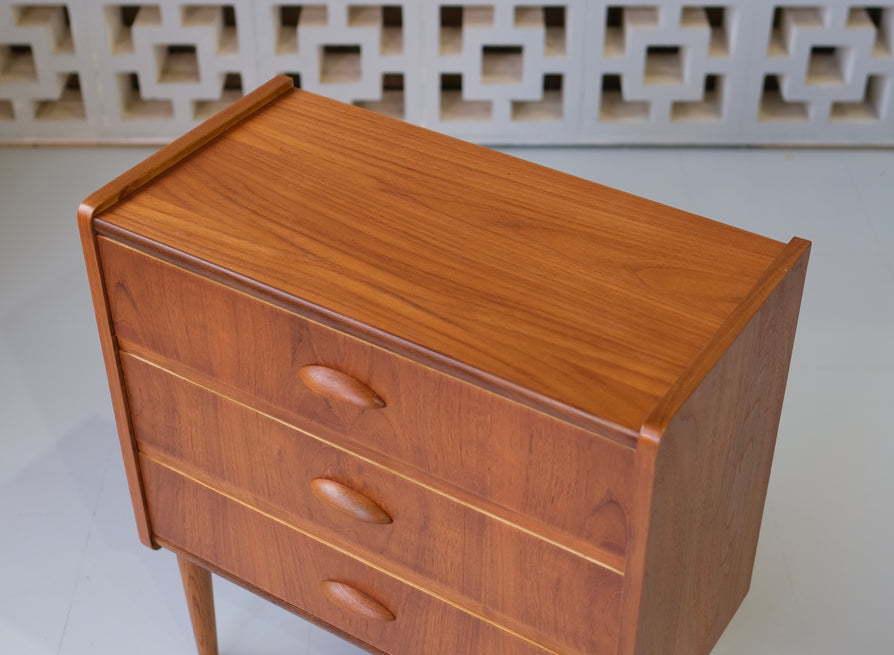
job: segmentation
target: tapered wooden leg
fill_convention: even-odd
[[[194,633],[197,649],[199,655],[218,655],[218,649],[211,573],[207,570],[182,557],[177,557]]]

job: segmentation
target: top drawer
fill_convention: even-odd
[[[114,241],[98,238],[115,334],[122,349],[147,350],[208,378],[207,383],[221,385],[247,402],[261,402],[287,419],[302,425],[315,424],[337,431],[341,438],[368,447],[509,510],[509,519],[525,522],[527,516],[562,533],[562,540],[614,567],[623,568],[632,499],[635,451],[319,324]],[[343,373],[367,386],[384,402],[384,406],[361,407],[313,392],[298,371],[309,365],[321,365]]]

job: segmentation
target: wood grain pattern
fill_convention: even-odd
[[[263,109],[256,120],[243,121],[132,196],[101,213],[103,229],[129,232],[206,263],[239,284],[292,305],[295,309],[363,335],[415,359],[590,428],[637,432],[652,409],[756,282],[783,244],[353,108],[294,89]]]
[[[125,353],[122,357],[140,449],[148,456],[342,549],[355,554],[418,585],[562,653],[608,652],[618,634],[623,576],[397,476],[386,469],[339,450]],[[378,500],[394,521],[388,525],[362,523],[317,503],[309,483],[320,474],[339,481]],[[594,618],[583,622],[567,606],[588,607]]]
[[[170,547],[179,557],[201,655],[215,655],[210,569],[378,653],[438,655],[706,655],[748,592],[810,245],[795,237],[787,245],[300,91],[280,76],[89,197],[79,208],[79,225],[135,517],[143,543]]]
[[[211,573],[207,570],[184,557],[178,556],[178,563],[194,633],[198,655],[218,655],[218,647]]]
[[[324,594],[335,604],[346,611],[354,613],[368,619],[382,621],[395,621],[395,615],[378,601],[348,584],[332,580],[327,580],[320,583]]]
[[[188,558],[219,577],[228,580],[234,584],[300,617],[304,620],[319,627],[360,648],[367,652],[377,655],[390,655],[384,651],[360,640],[356,637],[310,613],[306,609],[293,605],[244,579],[237,577],[213,563],[192,553],[186,553],[183,548],[163,538],[156,536],[157,542],[161,548],[165,548],[180,557]]]
[[[310,389],[319,395],[341,402],[353,405],[362,409],[379,409],[385,406],[384,400],[367,385],[351,376],[327,366],[315,365],[307,365],[299,369],[299,376]]]
[[[264,402],[277,417],[315,432],[323,427],[339,432],[341,443],[362,445],[405,464],[402,471],[413,477],[415,468],[435,478],[563,532],[563,540],[605,561],[610,557],[622,567],[634,481],[631,476],[635,451],[363,343],[103,238],[100,242],[118,341],[128,350],[137,345],[187,367],[185,375],[203,374],[210,385],[254,407]],[[328,401],[307,389],[298,376],[298,369],[311,362],[322,362],[367,382],[387,402],[383,409],[363,410]]]
[[[393,522],[390,516],[373,500],[348,486],[327,478],[314,478],[310,484],[311,490],[318,499],[330,507],[354,519],[374,524],[385,525]]]
[[[455,655],[459,653],[511,653],[515,655],[543,655],[551,652],[391,577],[211,490],[145,458],[141,458],[151,519],[159,539],[212,564],[229,576],[244,581],[342,631],[352,635],[358,641],[388,653],[424,653],[428,655]],[[367,590],[392,608],[398,620],[389,622],[371,621],[335,607],[322,592],[320,582],[327,579],[345,581],[359,589]]]
[[[621,653],[683,655],[708,654],[743,599],[749,587],[760,528],[809,253],[804,246],[783,279],[669,423],[659,440],[643,439],[643,460],[651,464],[652,497],[648,510],[648,539],[644,562],[633,564],[632,580],[642,579],[642,596],[637,621],[629,620],[637,637],[625,641]]]

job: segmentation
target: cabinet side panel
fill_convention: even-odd
[[[104,362],[109,383],[110,393],[132,502],[139,536],[142,543],[153,548],[159,548],[153,541],[137,456],[137,446],[132,434],[123,375],[121,370],[116,341],[114,337],[101,265],[91,219],[88,215],[78,214],[79,229]]]
[[[805,252],[667,426],[660,440],[656,457],[642,593],[636,639],[635,655],[707,655],[742,601],[749,589],[809,254]]]

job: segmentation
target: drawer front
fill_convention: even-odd
[[[264,591],[379,650],[394,655],[455,655],[459,653],[542,655],[550,652],[396,579],[183,476],[143,456],[141,462],[153,532],[160,540],[203,560],[234,577]]]
[[[411,579],[425,578],[420,583],[480,614],[561,652],[585,654],[610,652],[617,639],[623,576],[409,481],[383,469],[127,354],[122,359],[135,433],[142,452],[274,516]],[[336,498],[319,489],[320,479],[334,485]],[[587,608],[587,621],[582,620],[579,608]]]
[[[574,545],[622,569],[631,507],[635,451],[323,326],[215,282],[101,237],[99,243],[116,335],[122,348],[146,349],[237,392],[248,404],[269,403],[274,413],[292,422],[322,425],[355,442],[535,521],[577,541]],[[384,407],[363,407],[312,391],[300,373],[307,365],[322,365],[348,375],[375,393],[384,403]]]

